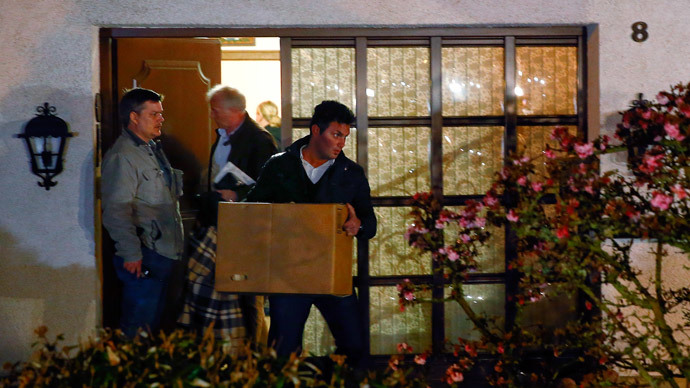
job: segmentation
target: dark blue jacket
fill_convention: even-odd
[[[255,186],[249,193],[246,200],[252,202],[287,203],[348,203],[352,205],[363,226],[356,237],[370,239],[375,235],[377,223],[371,200],[369,184],[362,167],[349,159],[341,152],[335,160],[334,164],[327,170],[317,184],[312,184],[305,172],[300,157],[300,148],[309,143],[309,136],[298,140],[288,147],[285,152],[277,154],[270,158],[264,166]]]

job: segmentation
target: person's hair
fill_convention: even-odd
[[[139,114],[143,108],[145,101],[160,102],[163,100],[164,96],[152,90],[141,88],[134,88],[126,90],[120,102],[119,111],[120,120],[124,128],[128,128],[130,121],[129,114],[133,111]]]
[[[219,96],[221,99],[224,107],[231,108],[243,111],[246,109],[246,101],[245,96],[236,89],[228,86],[220,85],[220,84],[215,86],[207,92],[206,97],[207,101],[210,102],[210,100],[216,96]]]
[[[325,100],[315,107],[309,128],[311,128],[316,124],[319,128],[322,134],[329,126],[333,122],[351,125],[354,121],[355,117],[352,111],[345,105],[337,101],[329,100]]]
[[[281,119],[278,113],[278,108],[276,104],[269,100],[268,100],[258,104],[257,108],[265,120],[270,124],[267,125],[275,127],[280,127],[281,123]]]

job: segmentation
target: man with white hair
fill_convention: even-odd
[[[183,313],[178,322],[182,325],[201,332],[213,322],[216,337],[227,337],[238,340],[235,344],[239,344],[243,340],[262,341],[264,328],[263,296],[239,295],[214,291],[217,213],[219,201],[235,201],[242,200],[251,187],[228,174],[220,182],[214,183],[214,179],[225,165],[230,162],[253,180],[257,180],[263,164],[278,150],[273,137],[247,115],[245,97],[236,89],[227,86],[217,85],[206,94],[210,105],[210,116],[217,125],[217,138],[212,147],[208,170],[208,184],[206,192],[201,196],[200,207],[196,230],[190,241],[192,247],[188,267],[188,288]]]

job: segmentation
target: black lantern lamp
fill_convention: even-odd
[[[17,137],[25,139],[30,155],[32,173],[44,179],[37,184],[47,190],[58,183],[51,180],[63,170],[63,154],[65,147],[66,139],[74,135],[68,131],[67,123],[55,115],[56,107],[50,106],[47,102],[42,106],[38,106],[37,109],[38,114],[26,124],[24,132],[16,135]]]

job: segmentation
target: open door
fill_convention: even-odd
[[[184,194],[180,203],[186,235],[191,230],[197,210],[191,198],[200,191],[214,136],[205,95],[211,87],[221,82],[221,50],[219,39],[169,38],[114,38],[105,44],[110,50],[103,49],[104,40],[100,41],[102,45],[101,58],[109,59],[110,66],[103,66],[102,71],[111,73],[112,79],[103,73],[101,79],[109,83],[102,86],[105,104],[112,105],[112,110],[103,108],[104,112],[110,112],[110,120],[104,120],[101,126],[102,155],[108,150],[121,131],[121,126],[117,119],[117,104],[125,90],[136,86],[151,89],[164,95],[163,103],[165,120],[161,140],[163,148],[173,167],[184,171]],[[112,264],[113,244],[103,229],[102,259],[103,275],[103,326],[117,327],[119,321],[120,289]],[[182,261],[171,279],[170,298],[175,301],[180,298],[183,284],[186,264]],[[163,318],[163,328],[173,328],[177,311],[167,311]],[[180,307],[182,303],[168,303]]]

